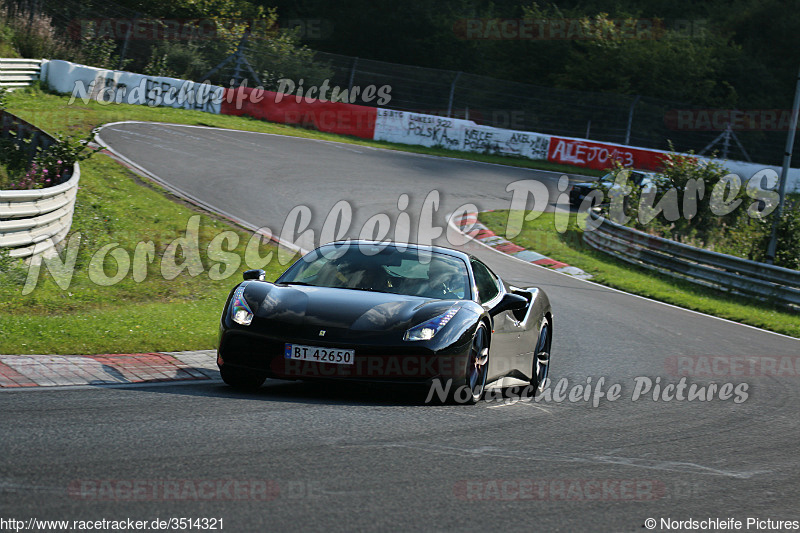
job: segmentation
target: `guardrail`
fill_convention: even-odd
[[[584,231],[583,240],[589,246],[627,262],[702,285],[776,303],[781,306],[796,310],[800,309],[800,271],[793,270],[748,260],[716,252],[701,249],[644,233],[618,224],[592,213],[591,217],[599,223],[594,231]]]
[[[80,174],[79,164],[75,163],[72,174],[66,182],[47,188],[31,190],[0,190],[0,248],[8,248],[10,257],[29,258],[40,258],[43,254],[50,253],[57,243],[64,239],[70,229]],[[13,131],[18,141],[28,138],[32,141],[26,147],[41,146],[45,148],[56,141],[53,137],[23,120],[7,112],[2,112],[2,137],[9,137]]]
[[[40,79],[42,64],[42,59],[30,59],[0,58],[0,87],[11,88],[25,87],[31,84],[32,82]]]

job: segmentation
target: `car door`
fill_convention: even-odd
[[[525,354],[519,353],[520,338],[524,332],[519,321],[515,317],[512,311],[503,311],[493,317],[489,364],[488,379],[493,380],[505,376],[511,376],[524,377],[525,371],[520,368]],[[505,291],[502,281],[484,263],[472,257],[471,262],[479,302],[488,312],[501,301]],[[503,386],[519,383],[503,383]]]

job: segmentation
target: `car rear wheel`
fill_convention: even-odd
[[[467,390],[461,394],[457,393],[462,398],[466,395],[466,403],[475,404],[483,397],[488,373],[489,347],[489,342],[486,325],[481,323],[474,334],[466,371],[466,386]]]
[[[264,383],[266,376],[258,372],[228,367],[230,366],[220,366],[220,373],[223,380],[226,384],[237,389],[244,390],[256,390]]]
[[[549,319],[545,318],[542,325],[535,349],[532,373],[531,384],[535,392],[541,392],[544,388],[549,373],[551,344],[552,340],[552,333]]]

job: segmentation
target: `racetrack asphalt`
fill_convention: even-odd
[[[457,246],[483,259],[506,280],[519,286],[539,285],[549,294],[555,313],[552,380],[567,379],[568,389],[605,378],[604,391],[618,383],[620,398],[592,401],[484,402],[476,406],[428,406],[381,390],[271,381],[256,393],[237,393],[216,382],[1,392],[0,517],[70,519],[223,518],[225,531],[301,529],[315,531],[502,528],[559,531],[641,531],[647,519],[726,519],[797,520],[800,425],[795,414],[799,394],[798,340],[632,296],[520,261],[473,242]],[[278,234],[293,206],[308,205],[317,237],[331,206],[345,200],[354,208],[349,236],[357,236],[368,217],[380,212],[397,221],[399,198],[407,193],[412,241],[424,198],[434,189],[441,195],[433,224],[445,228],[444,215],[467,202],[481,210],[509,208],[509,182],[536,178],[556,193],[558,174],[295,138],[200,128],[129,123],[105,126],[100,137],[113,150],[186,195],[253,226],[267,226]],[[636,383],[678,384],[682,374],[675,367],[682,360],[694,361],[687,381],[708,390],[709,383],[747,385],[745,402],[712,394],[710,401],[666,400],[650,391],[633,401]],[[309,249],[315,240],[307,237],[297,244]]]

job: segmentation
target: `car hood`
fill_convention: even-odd
[[[278,285],[267,282],[251,281],[246,283],[244,295],[255,316],[254,323],[270,329],[283,326],[289,330],[323,329],[332,333],[338,330],[373,332],[405,331],[419,323],[444,313],[454,306],[461,306],[469,302],[454,300],[439,300],[420,297],[349,289],[293,285]]]

